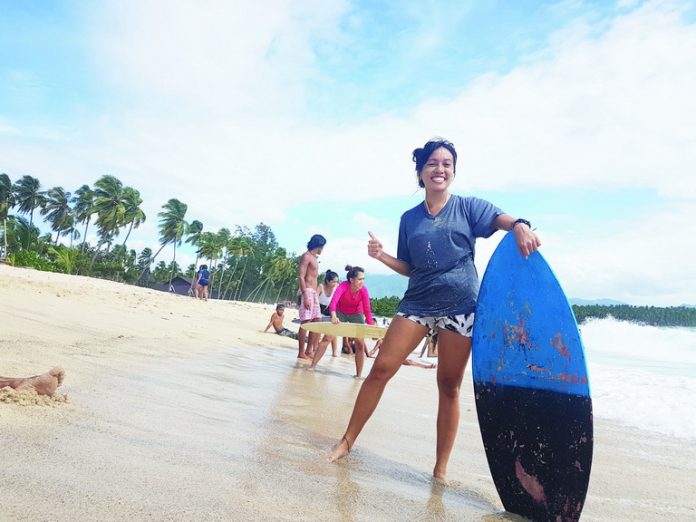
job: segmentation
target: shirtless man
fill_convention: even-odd
[[[282,304],[278,304],[275,311],[270,318],[269,322],[264,331],[267,332],[272,325],[276,334],[283,336],[289,337],[293,339],[297,339],[298,335],[287,328],[285,328],[283,324],[284,318],[285,306]]]
[[[62,383],[66,373],[60,368],[56,367],[43,374],[24,378],[18,378],[0,377],[0,389],[8,386],[18,391],[29,389],[33,389],[38,395],[52,395]]]
[[[307,250],[300,259],[298,279],[301,293],[301,299],[299,311],[300,324],[321,321],[321,312],[317,294],[319,269],[317,258],[321,253],[327,241],[322,235],[314,234],[307,245]],[[297,359],[307,359],[311,361],[318,339],[318,333],[309,332],[308,340],[305,348],[306,331],[300,327],[298,338],[299,351]]]

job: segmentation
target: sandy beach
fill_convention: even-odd
[[[296,362],[295,342],[263,330],[273,309],[270,305],[195,300],[111,282],[0,265],[0,375],[27,376],[61,365],[67,377],[55,400],[35,403],[5,392],[0,397],[0,449],[4,469],[0,476],[0,521],[134,520],[520,520],[504,513],[489,473],[477,425],[470,373],[465,376],[460,431],[449,468],[449,486],[433,485],[430,479],[434,457],[437,391],[434,371],[404,366],[385,393],[382,403],[348,458],[339,464],[325,463],[324,453],[345,427],[360,383],[352,378],[353,362],[348,356],[325,357],[314,374]],[[696,520],[696,448],[686,441],[660,436],[595,418],[595,459],[583,520],[596,521]],[[290,310],[285,325],[296,331],[293,316]]]

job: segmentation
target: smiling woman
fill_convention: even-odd
[[[437,380],[439,393],[436,460],[433,472],[434,479],[444,480],[459,423],[459,391],[471,349],[471,338],[478,288],[478,277],[474,263],[474,247],[476,238],[487,238],[498,230],[512,230],[517,248],[522,256],[527,256],[541,246],[528,221],[511,217],[487,201],[477,198],[452,195],[448,190],[455,177],[457,154],[453,144],[441,138],[436,138],[413,151],[418,183],[425,191],[424,202],[402,214],[396,258],[384,252],[382,243],[371,233],[367,253],[396,272],[409,278],[409,285],[386,334],[378,356],[359,394],[346,432],[330,452],[329,460],[334,461],[346,455],[375,409],[389,380],[394,376],[404,360],[419,344],[429,331],[437,331],[440,363],[438,367]]]

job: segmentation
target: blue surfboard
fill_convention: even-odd
[[[507,233],[489,261],[480,288],[473,331],[473,379],[478,418],[490,471],[505,509],[536,521],[575,521],[579,519],[589,483],[593,444],[592,404],[582,341],[572,309],[556,277],[540,253],[536,251],[526,259],[518,252],[513,233]]]

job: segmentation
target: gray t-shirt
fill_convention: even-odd
[[[475,241],[477,237],[488,237],[496,231],[493,224],[495,218],[503,213],[499,208],[482,199],[452,195],[442,211],[435,217],[430,216],[422,203],[401,215],[397,257],[412,267],[408,288],[398,308],[399,313],[424,317],[433,316],[438,317],[474,313],[479,286],[478,276],[474,263]]]

